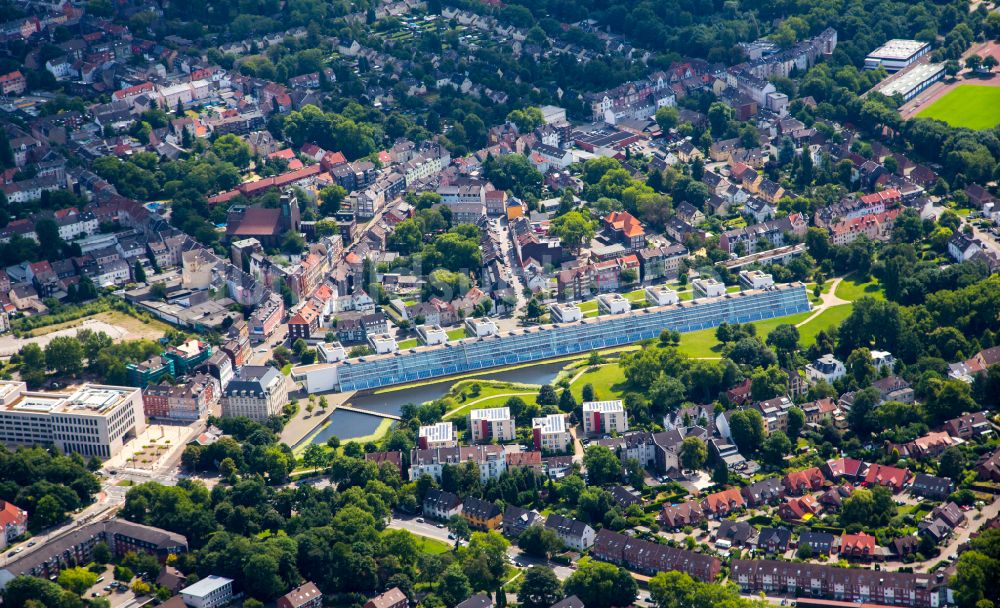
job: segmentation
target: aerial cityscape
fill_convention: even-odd
[[[973,0],[0,0],[0,608],[1000,608],[1000,1]]]

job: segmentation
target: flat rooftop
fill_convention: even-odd
[[[428,425],[419,427],[419,437],[425,437],[430,441],[449,441],[454,439],[453,423],[443,421],[432,425]]]
[[[619,400],[611,400],[607,401],[596,401],[584,402],[582,406],[584,412],[591,412],[595,411],[604,412],[609,412],[624,411],[623,401]]]
[[[4,408],[9,411],[45,414],[59,413],[105,415],[126,400],[139,389],[131,387],[123,387],[88,384],[71,393],[41,392],[27,391],[23,383],[9,381],[0,383],[0,395],[3,399]]]
[[[894,78],[889,82],[877,88],[878,92],[886,96],[891,96],[897,94],[905,95],[926,81],[937,76],[944,71],[944,63],[927,63],[913,66],[910,70]]]
[[[498,408],[475,409],[470,412],[470,418],[473,420],[489,420],[493,421],[498,420],[505,420],[511,418],[509,407],[500,407]]]
[[[901,39],[891,39],[867,55],[868,59],[899,60],[905,60],[910,58],[929,45],[929,43],[915,40]]]
[[[532,427],[541,429],[542,432],[547,433],[566,432],[566,414],[550,414],[544,417],[534,418],[532,421]]]

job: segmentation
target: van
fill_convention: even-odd
[[[718,539],[715,544],[717,548],[727,550],[731,548],[732,544],[730,540],[726,539]]]
[[[105,579],[105,577],[103,576],[97,578],[96,583],[102,583]]]

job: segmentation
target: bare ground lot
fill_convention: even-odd
[[[28,343],[35,343],[44,348],[55,336],[74,336],[82,329],[89,329],[96,332],[104,332],[116,342],[143,338],[158,339],[163,336],[168,326],[159,322],[148,323],[117,311],[106,311],[84,318],[44,327],[33,330],[30,337],[17,338],[10,334],[0,336],[0,357],[8,357],[15,353]]]

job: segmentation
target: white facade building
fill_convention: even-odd
[[[532,423],[532,436],[535,449],[543,451],[564,452],[573,440],[568,428],[565,414],[551,414],[543,417],[533,418]]]
[[[608,434],[612,432],[623,433],[628,430],[628,423],[626,413],[621,400],[613,400],[611,401],[592,401],[583,403],[583,420],[584,432],[589,435]]]
[[[846,375],[846,369],[843,363],[831,354],[827,353],[812,363],[806,365],[806,375],[810,380],[815,381],[822,379],[832,383]]]
[[[469,413],[469,426],[472,442],[488,442],[494,440],[500,442],[513,441],[515,437],[515,424],[508,407],[500,407],[496,408],[474,409]]]
[[[619,314],[627,312],[631,310],[631,302],[621,294],[615,293],[601,294],[597,296],[598,308],[602,314]]]
[[[187,587],[180,591],[180,597],[189,608],[215,608],[225,605],[233,598],[233,580],[215,575],[210,575]]]
[[[420,426],[418,433],[418,447],[422,449],[431,449],[451,447],[458,447],[457,434],[451,421],[442,421],[431,425]]]
[[[146,427],[141,390],[139,388],[86,384],[72,393],[29,392],[24,382],[0,381],[0,442],[13,445],[53,444],[65,453],[77,452],[86,457],[110,458],[118,453],[126,442],[140,434]]]
[[[665,306],[679,303],[679,296],[676,291],[666,286],[661,285],[646,287],[645,292],[646,301],[655,306]]]

